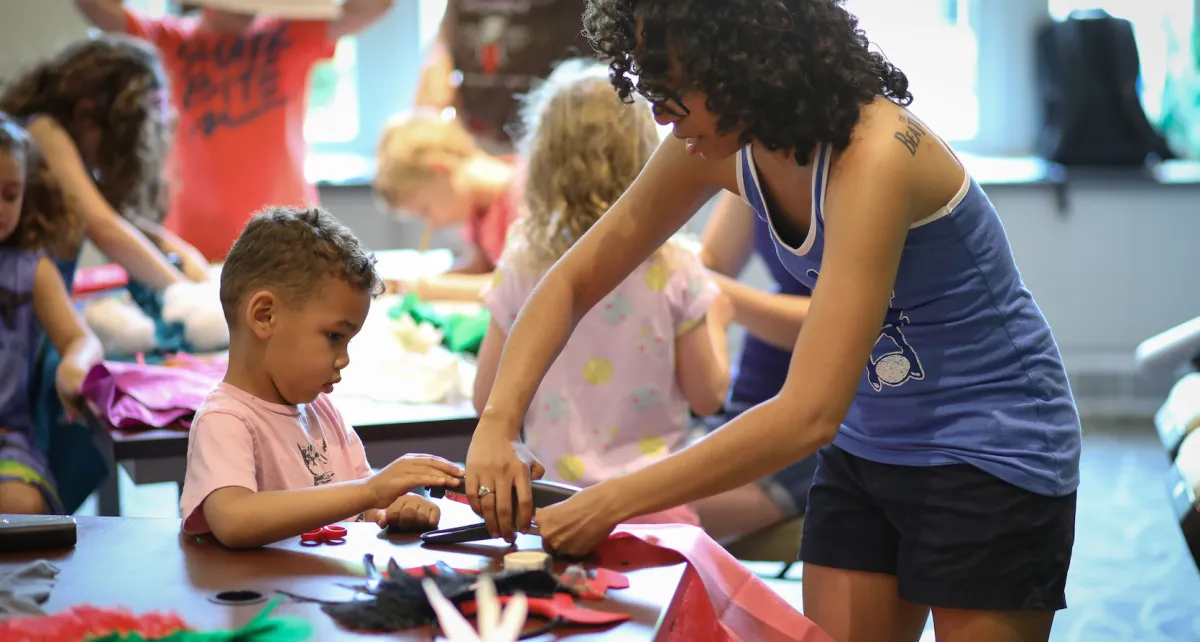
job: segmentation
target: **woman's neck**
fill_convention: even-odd
[[[468,198],[474,210],[487,209],[505,194],[513,180],[514,170],[511,164],[488,154],[479,153],[465,161],[458,172],[461,177],[461,188]]]

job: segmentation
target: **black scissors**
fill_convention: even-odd
[[[453,528],[431,531],[420,535],[423,542],[433,544],[456,544],[481,541],[492,539],[484,522]],[[534,509],[547,507],[569,498],[579,491],[579,488],[555,482],[542,480],[531,480],[531,486]],[[445,498],[464,503],[470,503],[464,494],[445,487],[425,487],[431,498]],[[465,479],[460,478],[460,485],[454,488],[465,488]],[[531,534],[538,534],[536,524],[531,529]],[[517,504],[516,492],[514,488],[513,504]]]

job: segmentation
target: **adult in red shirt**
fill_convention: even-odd
[[[193,245],[211,261],[221,261],[253,212],[266,205],[317,206],[317,189],[304,175],[304,163],[308,148],[303,133],[309,77],[314,66],[333,55],[338,38],[360,31],[385,15],[393,0],[345,0],[340,16],[332,20],[288,20],[205,7],[196,16],[151,18],[127,9],[121,0],[75,0],[78,7],[95,26],[106,31],[129,33],[153,43],[160,51],[170,82],[172,102],[178,111],[178,126],[171,155],[170,210],[165,226]]]

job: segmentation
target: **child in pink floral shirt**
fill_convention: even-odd
[[[718,411],[728,389],[729,371],[724,334],[728,321],[728,306],[694,254],[673,241],[623,281],[604,302],[583,318],[539,389],[524,424],[526,444],[547,468],[546,478],[584,487],[637,469],[683,447],[689,422],[689,407],[699,415]],[[475,392],[475,405],[482,410],[491,388],[503,342],[525,301],[549,267],[581,237],[632,182],[660,141],[656,126],[644,101],[625,106],[612,91],[603,68],[589,62],[569,61],[561,65],[530,98],[526,107],[527,127],[521,150],[528,163],[525,215],[515,223],[485,301],[493,320],[480,352]],[[683,506],[637,520],[646,522],[699,524],[692,507]]]

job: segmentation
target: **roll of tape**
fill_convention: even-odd
[[[552,561],[550,557],[547,553],[535,551],[520,551],[507,554],[504,557],[504,566],[505,570],[514,571],[536,571],[540,570],[548,572],[552,571]]]

